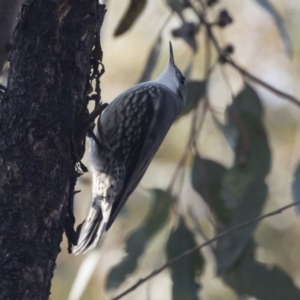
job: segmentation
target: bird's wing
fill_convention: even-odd
[[[107,225],[106,230],[111,226],[120,210],[124,205],[130,195],[137,186],[166,135],[169,129],[179,112],[177,108],[171,105],[170,101],[174,102],[174,99],[170,99],[172,96],[169,91],[162,87],[157,87],[148,88],[147,94],[141,89],[136,90],[135,93],[119,98],[122,103],[115,103],[117,108],[123,107],[116,119],[120,121],[119,131],[122,131],[122,136],[132,137],[127,146],[126,143],[116,146],[109,144],[116,153],[120,155],[125,164],[126,170],[126,175],[124,183],[124,187],[118,198],[114,203],[109,221]],[[132,130],[130,126],[125,126],[128,120],[133,120]],[[108,133],[108,144],[110,139]],[[126,118],[122,119],[125,114]]]

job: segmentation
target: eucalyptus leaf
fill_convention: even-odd
[[[186,103],[180,116],[182,116],[189,113],[190,112],[197,106],[199,102],[204,96],[206,92],[206,81],[188,81],[187,84],[187,96]]]
[[[197,280],[202,272],[204,267],[204,260],[200,252],[194,252],[194,253],[178,261],[170,266],[171,273],[171,277],[173,282],[172,291],[172,300],[180,300],[184,299],[191,300],[198,300],[198,293],[200,286]],[[196,243],[193,234],[185,224],[182,217],[176,230],[172,232],[169,238],[167,245],[167,256],[168,260],[171,260],[185,251],[196,246]]]
[[[225,239],[222,239],[217,242],[216,252],[217,264],[217,274],[222,275],[230,271],[248,248],[253,238],[253,235],[256,228],[256,223],[234,232]],[[229,229],[239,225],[243,222],[253,219],[260,215],[261,211],[266,200],[268,188],[266,184],[260,180],[254,180],[248,187],[237,206],[229,210],[231,214],[231,220],[221,230]]]
[[[192,185],[195,190],[201,195],[204,200],[212,210],[218,219],[222,222],[228,222],[228,213],[224,204],[220,196],[221,186],[223,178],[226,172],[226,168],[223,166],[211,160],[205,159],[200,158],[199,156],[195,156],[193,163],[192,172]]]
[[[295,285],[290,277],[277,267],[270,268],[263,264],[255,261],[254,254],[255,246],[253,242],[252,242],[246,251],[237,263],[223,278],[226,283],[238,293],[256,297],[261,300],[281,300],[285,299],[292,300],[296,300],[300,299],[300,290]]]
[[[238,132],[238,130],[236,126],[233,122],[232,123],[230,118],[225,124],[223,124],[214,116],[213,115],[213,120],[214,120],[217,126],[223,134],[228,144],[232,150],[234,150],[237,144]]]
[[[125,250],[128,254],[121,262],[112,269],[108,275],[106,282],[106,286],[108,290],[115,289],[119,287],[124,281],[128,275],[132,274],[135,270],[137,266],[138,262],[138,258],[142,255],[145,249],[147,241],[147,238],[143,229],[144,228],[139,228],[132,233],[126,241],[126,245]]]
[[[271,161],[270,157],[271,155],[266,132],[262,121],[263,111],[260,100],[257,94],[251,86],[245,85],[244,89],[240,92],[234,100],[234,102],[227,110],[227,117],[230,123],[234,124],[238,131],[238,136],[236,144],[235,153],[236,157],[235,158],[234,168],[239,169],[240,176],[247,175],[264,178],[270,170],[271,165]]]
[[[179,14],[183,13],[182,12],[186,7],[186,6],[183,0],[167,0],[167,3],[171,9]]]
[[[150,211],[147,216],[144,225],[144,229],[148,239],[152,238],[153,236],[159,232],[167,222],[172,204],[173,203],[172,198],[170,194],[162,190],[158,189],[157,189],[152,190],[152,191],[154,199],[154,203],[151,210]]]
[[[128,7],[125,13],[121,19],[117,27],[114,32],[115,37],[123,34],[131,28],[131,27],[137,19],[141,14],[145,7],[147,2],[147,0],[130,0],[129,6]]]
[[[230,106],[233,110],[235,105],[238,112],[253,116],[256,119],[260,121],[263,113],[263,108],[259,97],[255,90],[248,84],[245,84],[244,88],[239,93],[234,100],[234,103]]]
[[[219,127],[231,148],[234,150],[237,146],[239,134],[240,131],[243,130],[243,123],[253,131],[251,128],[254,125],[261,124],[261,119],[263,111],[261,103],[257,93],[255,91],[250,85],[246,84],[244,87],[236,97],[231,105],[228,106],[226,110],[226,122],[223,126],[215,117],[214,119],[218,127]],[[250,117],[249,124],[243,121],[244,115],[248,120]]]
[[[138,264],[138,260],[144,252],[148,244],[153,237],[161,230],[166,223],[168,219],[170,209],[172,204],[172,200],[171,196],[167,193],[158,189],[154,189],[156,190],[152,190],[154,202],[148,215],[147,215],[144,223],[130,235],[126,241],[125,251],[127,252],[127,256],[118,264],[111,270],[107,277],[106,284],[107,289],[114,289],[119,287],[123,283],[127,276],[128,276],[134,272]]]
[[[262,119],[263,113],[262,106],[259,98],[256,92],[247,84],[242,91],[237,95],[232,104],[227,110],[227,119],[235,126],[238,131],[235,150],[235,158],[233,166],[223,175],[220,197],[226,209],[228,217],[228,221],[223,224],[222,231],[231,228],[241,223],[259,216],[266,199],[268,190],[264,180],[270,171],[271,161],[271,154],[267,138]],[[235,232],[226,239],[218,241],[216,250],[217,256],[217,268],[219,274],[223,274],[229,271],[241,257],[252,240],[256,224]]]

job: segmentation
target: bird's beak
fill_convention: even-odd
[[[169,60],[169,64],[175,66],[175,62],[174,59],[172,46],[171,42],[169,42],[170,52]]]

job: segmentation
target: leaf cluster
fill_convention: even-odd
[[[200,50],[198,34],[205,29],[208,44],[213,46],[218,56],[214,64],[209,60],[204,80],[189,80],[190,69],[193,64],[193,57],[186,71],[187,83],[187,100],[186,105],[180,117],[193,113],[193,120],[191,137],[187,146],[188,154],[192,156],[192,163],[190,178],[193,188],[201,197],[209,208],[214,224],[216,234],[221,234],[247,221],[259,217],[266,202],[268,193],[268,186],[266,180],[272,165],[272,155],[263,119],[263,108],[259,97],[250,81],[244,80],[244,86],[237,95],[232,95],[232,102],[225,111],[225,122],[220,122],[211,110],[215,124],[223,135],[234,154],[234,161],[231,167],[225,167],[216,161],[203,158],[197,147],[198,131],[199,111],[204,111],[204,115],[211,108],[207,91],[211,72],[215,65],[227,63],[236,68],[244,78],[254,80],[256,78],[241,68],[231,59],[235,48],[231,43],[221,48],[214,34],[215,27],[219,30],[233,23],[234,19],[226,9],[218,7],[222,1],[212,0],[203,1],[177,0],[166,0],[166,5],[181,21],[180,26],[171,30],[172,37],[181,39],[188,45],[194,54]],[[165,244],[159,255],[172,261],[187,250],[197,248],[197,237],[205,238],[199,225],[201,221],[189,215],[181,215],[174,218],[178,197],[172,193],[172,189],[166,190],[152,190],[153,200],[151,208],[143,224],[129,235],[125,242],[126,257],[109,272],[105,286],[109,290],[119,288],[128,278],[136,272],[146,250],[157,239],[159,234],[164,231]],[[256,222],[234,232],[224,239],[220,239],[210,248],[216,263],[216,274],[240,296],[252,296],[262,300],[300,299],[300,293],[290,277],[277,267],[270,268],[264,264],[257,262],[255,258],[256,245],[254,238]],[[199,299],[201,288],[201,276],[208,261],[201,251],[194,251],[189,255],[169,265],[170,274],[172,281],[172,299]],[[148,1],[131,0],[127,9],[116,29],[114,35],[118,36],[128,31],[143,13]],[[150,52],[139,82],[149,80],[158,61],[162,47],[162,35],[169,18],[159,32]],[[283,21],[280,15],[268,0],[256,0],[256,2],[272,16],[280,33],[287,51],[291,56],[291,43]],[[300,199],[300,164],[295,172],[295,177],[292,189],[295,201]],[[214,22],[207,22],[207,11],[217,9],[218,13]],[[197,15],[198,21],[189,21],[186,16],[187,9]],[[255,81],[267,87],[260,79]],[[125,293],[113,299],[121,299]],[[206,44],[206,53],[211,49]],[[158,266],[154,266],[154,272]]]

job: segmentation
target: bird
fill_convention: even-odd
[[[182,111],[186,101],[186,82],[185,77],[175,64],[171,41],[169,47],[169,59],[166,67],[155,80],[143,82],[135,85],[117,96],[105,109],[99,118],[93,132],[94,139],[91,138],[89,161],[92,174],[92,201],[88,216],[82,226],[77,243],[72,252],[76,255],[80,253],[85,253],[94,248],[105,231],[109,229],[127,200],[139,183],[173,123]]]

